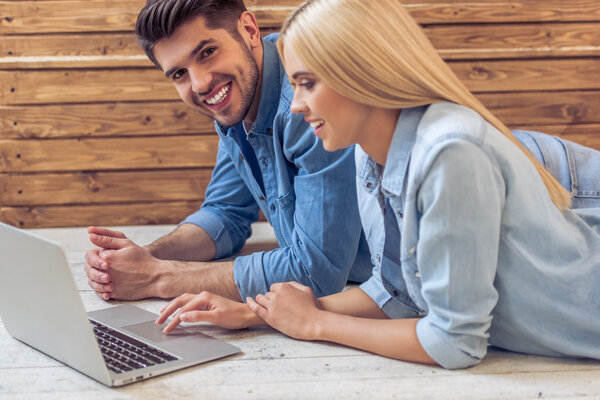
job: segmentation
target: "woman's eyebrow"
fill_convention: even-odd
[[[298,77],[307,76],[313,76],[314,74],[310,72],[302,71],[298,71],[292,75],[292,79],[296,80]]]

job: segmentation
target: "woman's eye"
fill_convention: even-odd
[[[303,81],[299,83],[298,84],[299,87],[303,87],[307,89],[311,89],[314,85],[314,82],[312,81]]]

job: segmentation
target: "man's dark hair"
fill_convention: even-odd
[[[149,58],[157,67],[161,68],[153,53],[154,44],[162,39],[170,37],[179,26],[192,19],[201,16],[209,29],[226,29],[236,40],[242,40],[237,30],[237,22],[241,14],[247,10],[242,0],[147,0],[146,4],[139,13],[136,24],[136,32],[139,44]]]

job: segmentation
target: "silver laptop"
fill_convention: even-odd
[[[224,342],[180,326],[168,335],[162,333],[162,327],[154,323],[157,315],[131,305],[122,305],[86,313],[63,250],[57,243],[0,222],[0,315],[7,331],[15,338],[108,386],[120,386],[237,353],[240,349]]]

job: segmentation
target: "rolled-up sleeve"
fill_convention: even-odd
[[[417,253],[417,261],[422,283],[422,295],[428,306],[428,314],[417,323],[417,334],[421,345],[432,358],[445,368],[464,368],[478,363],[487,352],[488,334],[492,319],[492,311],[498,301],[498,294],[494,286],[500,237],[501,216],[504,203],[505,188],[501,174],[485,153],[476,144],[463,140],[454,140],[433,157],[419,192],[418,203],[422,215]]]
[[[281,213],[286,213],[280,208],[295,207],[293,215],[288,217],[276,216],[279,220],[281,236],[288,241],[284,245],[280,239],[280,248],[269,252],[258,253],[236,258],[234,265],[234,275],[242,298],[266,292],[273,283],[293,280],[312,287],[318,297],[341,291],[348,279],[349,273],[356,259],[362,232],[355,191],[355,172],[353,148],[332,152],[325,151],[311,129],[306,127],[301,115],[295,115],[286,125],[287,133],[282,147],[285,154],[285,159],[293,163],[296,172],[293,178],[293,188],[278,205]],[[370,271],[368,251],[364,251],[364,267]]]
[[[209,184],[206,191],[205,200],[201,208],[196,212],[188,216],[182,223],[192,223],[204,229],[215,242],[216,250],[216,258],[220,258],[230,256],[239,251],[251,233],[251,224],[258,220],[259,208],[250,191],[236,169],[230,157],[219,142],[216,164]]]

